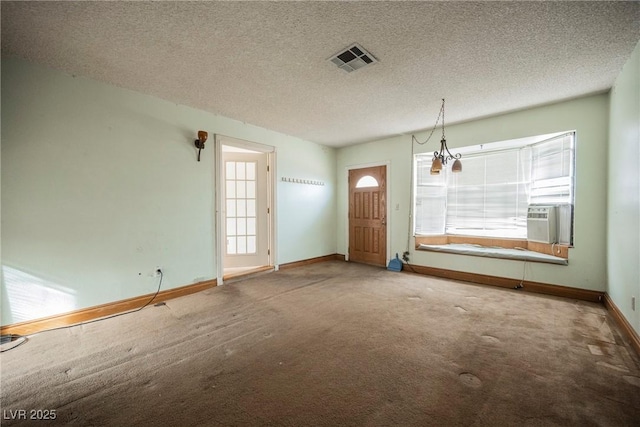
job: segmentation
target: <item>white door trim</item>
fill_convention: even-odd
[[[276,211],[277,211],[275,178],[276,174],[276,151],[275,147],[259,143],[252,142],[222,135],[214,134],[215,148],[214,170],[215,182],[215,212],[214,216],[215,226],[214,246],[216,250],[215,260],[216,264],[216,277],[218,286],[223,284],[225,243],[223,238],[224,230],[222,222],[223,192],[221,187],[223,183],[223,146],[231,146],[267,154],[268,171],[267,175],[268,207],[270,211],[268,227],[269,266],[273,266],[276,271],[279,267],[275,260],[277,260],[277,246]]]

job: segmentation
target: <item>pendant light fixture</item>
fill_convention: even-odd
[[[438,151],[434,151],[434,156],[432,160],[432,165],[430,171],[431,175],[439,175],[444,166],[446,166],[448,161],[454,160],[451,171],[457,173],[462,171],[462,165],[460,159],[462,157],[460,153],[455,154],[455,155],[450,152],[447,146],[445,135],[445,120],[444,116],[445,108],[445,100],[443,97],[442,101],[442,105],[435,125],[426,141],[420,143],[413,135],[411,139],[421,145],[427,144],[434,132],[442,117],[442,135],[440,143],[440,148]]]

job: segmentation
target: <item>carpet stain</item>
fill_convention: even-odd
[[[151,380],[149,380],[142,385],[146,388],[154,389],[158,386]]]
[[[501,343],[501,341],[500,339],[490,335],[482,335],[481,338],[485,341],[491,343]]]
[[[604,355],[601,348],[599,346],[593,345],[588,345],[589,351],[594,355],[600,356]]]
[[[613,365],[609,363],[602,361],[598,361],[597,364],[598,365],[606,367],[612,369],[616,370],[616,371],[628,373],[629,371],[627,368],[620,366]]]
[[[460,306],[457,306],[457,304],[455,307],[459,312],[464,313],[468,311],[464,308]]]
[[[459,374],[460,381],[466,386],[476,389],[481,387],[482,385],[482,381],[476,376],[471,373],[467,372],[462,372],[464,373]]]
[[[270,338],[274,335],[273,334],[269,332],[265,332],[263,335],[264,338]]]
[[[623,376],[623,379],[629,383],[637,387],[640,387],[640,377],[631,376],[625,375],[627,376]]]

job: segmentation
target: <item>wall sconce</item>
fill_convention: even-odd
[[[205,143],[208,137],[208,133],[205,131],[200,130],[199,132],[198,130],[198,139],[195,140],[195,145],[198,149],[198,155],[197,159],[199,163],[200,160],[200,154],[201,150],[205,148]]]

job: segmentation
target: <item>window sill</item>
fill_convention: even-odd
[[[416,236],[416,249],[421,250],[497,258],[568,265],[568,246],[564,245],[539,243],[520,239],[504,239],[467,236],[441,235],[443,236]]]

